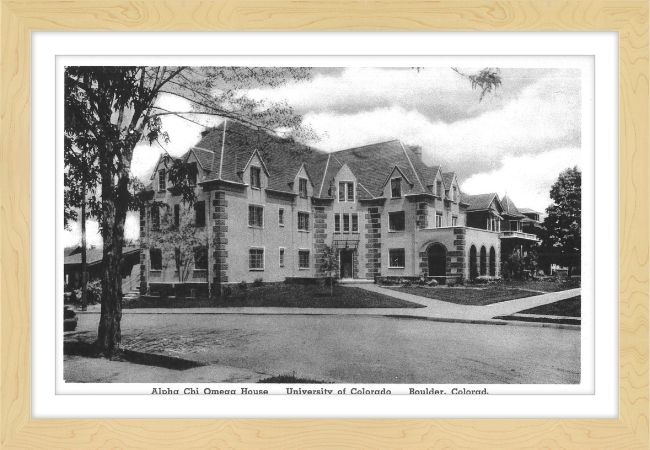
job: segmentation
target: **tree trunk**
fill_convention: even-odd
[[[124,200],[123,192],[128,189],[128,177],[121,175],[117,188],[112,185],[113,178],[109,175],[102,175],[102,236],[104,245],[103,252],[101,314],[98,331],[97,348],[99,355],[109,358],[120,357],[121,347],[122,290],[121,275],[123,261],[122,252],[124,241],[124,227],[128,206]]]
[[[86,229],[86,215],[85,194],[81,206],[81,222],[82,244],[81,262],[82,280],[81,295],[82,311],[87,311],[87,286],[88,282],[87,263],[87,257],[86,252],[87,252]]]

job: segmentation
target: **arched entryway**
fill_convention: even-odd
[[[487,274],[487,255],[486,248],[482,245],[480,252],[480,275],[483,276]]]
[[[443,245],[438,243],[434,243],[428,247],[427,254],[428,252],[428,260],[429,276],[434,277],[446,277],[446,249]]]
[[[470,264],[470,279],[474,279],[478,276],[477,259],[477,252],[476,248],[473,244],[470,248],[469,262]]]
[[[490,247],[489,258],[489,273],[492,277],[496,276],[496,253],[494,247]]]

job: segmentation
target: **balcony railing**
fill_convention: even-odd
[[[333,247],[339,249],[354,249],[358,248],[360,237],[360,233],[334,233],[332,243]]]
[[[538,239],[536,235],[528,233],[524,233],[519,231],[502,231],[500,235],[501,238],[515,238],[531,240],[537,241]]]

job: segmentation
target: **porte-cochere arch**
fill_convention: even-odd
[[[446,277],[447,269],[447,250],[445,246],[437,242],[436,242],[429,245],[427,249],[428,276],[433,277]]]
[[[470,279],[474,279],[478,276],[477,255],[477,250],[475,245],[471,245],[469,253],[469,261],[470,275]]]

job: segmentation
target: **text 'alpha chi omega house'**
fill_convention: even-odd
[[[207,292],[209,280],[212,294],[218,293],[224,285],[262,278],[264,282],[277,282],[292,278],[314,278],[330,276],[323,266],[323,252],[329,246],[338,253],[338,278],[375,280],[379,277],[433,277],[441,283],[454,283],[478,276],[499,276],[502,247],[524,246],[537,243],[536,235],[523,232],[525,224],[539,221],[538,212],[525,217],[506,196],[506,207],[496,194],[469,196],[461,193],[455,172],[443,172],[439,166],[428,166],[422,161],[421,148],[407,146],[396,140],[328,153],[271,135],[228,120],[209,132],[180,159],[195,169],[197,202],[190,208],[170,183],[163,163],[158,161],[146,190],[147,206],[140,211],[141,247],[141,292],[154,292],[165,286],[190,288],[202,293]],[[197,241],[191,271],[181,282],[172,253],[166,256],[157,245],[156,233],[164,232],[160,219],[164,214],[179,227],[184,213],[192,219]]]

